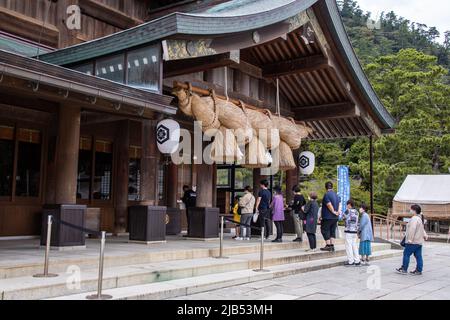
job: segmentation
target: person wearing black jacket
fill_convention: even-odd
[[[293,209],[293,214],[292,214],[295,230],[297,237],[292,241],[297,242],[302,242],[303,240],[303,227],[305,218],[304,214],[303,207],[306,203],[306,201],[304,197],[301,193],[300,187],[296,186],[293,189],[294,194],[294,198],[292,203],[291,206],[292,211]]]
[[[316,239],[316,232],[318,220],[319,203],[318,205],[317,200],[317,193],[312,191],[309,195],[309,201],[304,208],[306,224],[305,225],[305,230],[307,234],[308,239],[310,248],[310,250],[315,251],[317,246]]]
[[[185,205],[186,209],[187,223],[188,226],[187,235],[189,235],[190,225],[190,220],[189,209],[192,208],[196,206],[196,194],[189,186],[185,185],[184,184],[183,189],[184,193],[182,199],[181,199]]]

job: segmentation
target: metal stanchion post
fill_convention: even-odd
[[[104,256],[104,252],[106,233],[105,231],[102,231],[100,250],[99,268],[98,285],[97,294],[87,296],[86,298],[90,300],[105,300],[113,298],[111,297],[113,296],[109,295],[102,294],[102,288],[103,272]]]
[[[260,268],[253,271],[260,272],[267,272],[270,270],[265,270],[264,267],[264,244],[265,226],[261,227],[261,239],[260,256]]]
[[[215,258],[222,259],[224,259],[229,258],[224,256],[223,255],[223,246],[224,228],[224,218],[225,217],[221,216],[221,226],[220,230],[219,247],[219,256]]]
[[[49,257],[51,242],[52,219],[53,217],[50,215],[48,215],[47,226],[47,234],[46,243],[45,256],[44,269],[44,273],[42,274],[37,274],[32,277],[34,277],[39,278],[56,277],[59,275],[55,274],[50,274],[48,273],[49,265]]]

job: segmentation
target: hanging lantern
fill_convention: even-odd
[[[157,126],[156,133],[157,145],[160,152],[164,154],[171,154],[178,150],[179,145],[180,135],[180,127],[179,123],[171,119],[166,119],[159,122]]]
[[[300,153],[299,160],[299,170],[301,174],[306,175],[310,175],[314,172],[315,166],[315,155],[311,152],[307,151]]]

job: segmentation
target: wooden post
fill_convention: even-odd
[[[298,181],[297,178],[298,176],[297,171],[298,173],[297,168],[296,169],[287,171],[286,174],[286,203],[290,204],[290,203],[293,199],[293,188],[298,185]]]
[[[117,130],[116,143],[115,152],[116,150],[117,168],[115,178],[115,193],[114,197],[115,201],[115,214],[114,233],[118,234],[126,232],[127,221],[128,199],[129,166],[129,141],[130,131],[129,133],[130,124],[130,120],[123,120],[118,123],[120,130]]]
[[[214,172],[213,174],[214,166],[212,165],[202,164],[197,166],[197,199],[196,206],[204,208],[208,207],[212,207],[213,203],[213,180]]]
[[[61,105],[59,111],[57,144],[56,157],[56,161],[55,202],[57,204],[76,204],[77,179],[80,131],[80,109],[81,108],[69,105]]]
[[[129,209],[129,234],[130,241],[135,241],[143,243],[161,242],[165,242],[166,226],[166,213],[167,211],[165,206],[158,206],[158,184],[159,152],[157,148],[156,135],[156,129],[157,121],[151,120],[142,120],[142,137],[141,180],[141,194],[142,200],[140,205],[132,206]]]
[[[46,225],[49,214],[56,218],[54,231],[51,237],[51,245],[57,247],[83,247],[85,244],[85,236],[83,232],[63,225],[60,221],[69,221],[73,224],[79,226],[84,226],[84,219],[86,212],[86,205],[76,205],[77,180],[80,132],[80,108],[72,105],[64,104],[59,106],[58,127],[56,144],[55,165],[56,174],[55,177],[55,195],[54,204],[45,205],[43,209],[42,222],[41,245],[46,245]]]
[[[261,176],[260,172],[261,172],[259,168],[255,168],[254,170],[253,168],[253,191],[255,198],[257,198],[257,194],[258,195],[261,178]]]
[[[372,216],[374,213],[374,200],[373,181],[373,138],[372,134],[369,139],[370,139],[370,143],[369,145],[370,151],[369,149],[370,155],[370,209]]]
[[[178,166],[170,161],[168,168],[167,175],[168,173],[167,182],[167,207],[175,208],[177,207],[178,191]]]
[[[157,150],[156,135],[156,121],[152,120],[143,120],[142,125],[142,172],[141,191],[142,201],[153,205],[157,205],[158,183],[158,169],[159,151]]]
[[[370,174],[370,180],[369,185],[370,183],[370,209],[372,224],[374,227],[374,222],[373,218],[374,212],[374,200],[373,181],[373,151],[374,153],[373,146],[373,137],[374,136],[370,135],[369,140],[369,148]],[[375,230],[373,230],[374,235],[375,234]]]

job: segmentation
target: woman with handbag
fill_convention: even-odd
[[[403,262],[401,267],[395,270],[399,273],[405,275],[408,273],[408,269],[411,255],[414,255],[417,263],[416,269],[409,274],[416,275],[422,275],[423,267],[423,263],[422,250],[424,241],[428,239],[428,236],[424,229],[423,217],[421,214],[421,207],[415,204],[411,206],[410,212],[413,216],[409,222],[406,228],[406,234],[404,239],[402,242],[402,246],[404,246],[403,258]]]
[[[276,228],[277,236],[276,234],[276,239],[271,242],[282,242],[283,230],[283,221],[285,220],[284,211],[284,201],[282,193],[281,187],[277,186],[275,187],[274,188],[275,194],[272,201],[271,205],[272,213],[272,220],[274,221]]]

